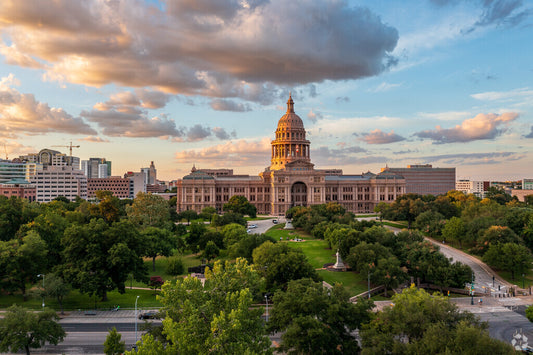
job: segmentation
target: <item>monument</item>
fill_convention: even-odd
[[[336,262],[333,266],[334,269],[339,270],[346,271],[346,267],[341,258],[339,251],[337,249],[336,256]]]

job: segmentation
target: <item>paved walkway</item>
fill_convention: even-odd
[[[510,287],[514,287],[515,289],[519,289],[519,294],[523,294],[524,290],[519,287],[508,282],[501,278],[488,266],[483,262],[475,257],[461,251],[446,244],[437,241],[431,238],[426,237],[424,238],[440,248],[440,250],[446,257],[450,258],[454,261],[458,261],[466,265],[470,266],[474,273],[475,277],[474,286],[474,291],[484,293],[489,292],[493,295],[507,293]],[[387,226],[385,227],[397,233],[403,229]]]

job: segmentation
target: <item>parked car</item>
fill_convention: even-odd
[[[247,233],[249,234],[253,232],[252,231],[251,229],[247,229]]]
[[[147,319],[159,319],[160,317],[159,312],[155,311],[146,311],[148,312],[144,312],[139,315],[138,318],[142,320]]]
[[[272,220],[273,225],[274,224],[278,224],[278,220],[277,219],[273,219],[275,220]]]
[[[257,225],[256,224],[252,224],[247,227],[251,229],[253,228],[257,228]]]

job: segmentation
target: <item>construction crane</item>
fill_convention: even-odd
[[[58,145],[51,146],[54,147],[64,147],[69,148],[70,155],[69,153],[70,160],[72,160],[72,149],[75,148],[80,148],[80,145],[73,145],[71,140],[70,145],[66,146]],[[72,161],[70,161],[69,164],[72,164]]]
[[[6,144],[4,142],[4,148],[6,159],[7,160],[9,160],[7,150]]]

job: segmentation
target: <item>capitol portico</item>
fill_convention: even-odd
[[[189,175],[178,181],[177,202],[178,212],[191,209],[199,212],[210,205],[220,211],[233,195],[242,195],[255,205],[259,214],[283,215],[292,206],[306,206],[331,202],[337,202],[349,211],[356,213],[372,212],[375,206],[380,202],[392,202],[399,196],[405,193],[406,185],[403,177],[388,171],[375,174],[369,172],[358,175],[343,175],[342,169],[315,169],[311,160],[310,141],[306,139],[306,133],[302,119],[294,112],[294,103],[290,95],[287,104],[287,112],[279,119],[274,139],[271,143],[271,165],[257,176],[241,175],[234,175],[232,169],[198,169],[194,167]]]

